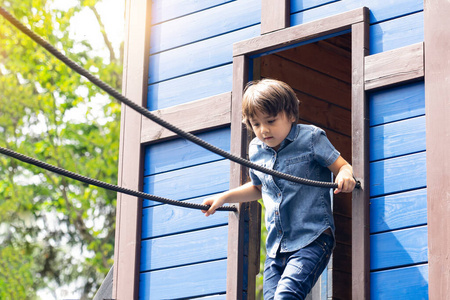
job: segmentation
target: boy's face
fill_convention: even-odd
[[[291,129],[292,123],[295,122],[295,117],[288,117],[285,112],[281,112],[275,116],[271,116],[266,114],[258,113],[252,118],[250,118],[250,123],[255,134],[260,140],[270,147],[277,151],[282,141],[286,138],[289,133]]]

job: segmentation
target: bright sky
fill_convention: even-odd
[[[94,14],[90,9],[86,8],[77,15],[72,18],[70,28],[69,26],[70,37],[76,40],[87,40],[94,50],[92,54],[104,57],[107,64],[109,53],[104,44],[104,41],[98,23]],[[124,37],[124,14],[125,0],[97,0],[96,8],[105,27],[109,39],[113,45],[115,51],[116,57],[118,57],[120,44]],[[90,117],[96,119],[101,124],[106,121],[102,113],[102,107],[111,100],[105,95],[98,95],[86,106],[78,106],[72,109],[70,113],[65,115],[64,122],[85,122],[87,115],[86,113],[89,106],[91,109]],[[77,4],[79,0],[54,0],[52,7],[56,9],[65,10]],[[83,97],[89,92],[81,87],[77,89],[77,93]],[[78,52],[75,45],[74,52]]]
[[[124,12],[125,0],[96,0],[100,3],[95,4],[97,9],[105,26],[108,36],[116,49],[118,49],[120,43],[123,39],[124,27]],[[88,40],[93,47],[100,50],[103,46],[103,39],[99,29],[98,24],[92,11],[86,9],[73,18],[73,22],[70,27],[70,30],[73,38],[78,39],[83,39]],[[73,0],[55,0],[54,7],[63,10],[76,4],[79,1]]]

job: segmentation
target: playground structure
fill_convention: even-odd
[[[240,103],[243,88],[248,80],[270,77],[286,81],[295,89],[301,101],[300,122],[315,124],[325,129],[330,139],[354,167],[355,175],[362,182],[362,189],[354,192],[353,197],[334,198],[334,213],[337,226],[337,246],[331,263],[310,297],[314,299],[445,299],[450,288],[448,253],[444,228],[448,228],[447,210],[450,159],[447,151],[449,144],[448,98],[449,56],[445,42],[449,36],[446,16],[450,11],[445,1],[327,0],[146,1],[128,0],[127,5],[127,26],[124,95],[170,122],[231,153],[245,157],[249,137],[241,122]],[[112,294],[114,299],[254,299],[255,276],[259,270],[259,247],[260,209],[257,203],[242,205],[237,213],[219,212],[207,219],[198,211],[158,204],[126,195],[118,195],[115,259]],[[123,106],[119,185],[182,201],[200,202],[207,196],[241,184],[247,180],[246,169],[185,141]]]
[[[241,122],[240,102],[244,85],[248,80],[269,77],[287,81],[295,90],[301,102],[299,122],[314,124],[325,129],[330,140],[353,165],[356,177],[361,181],[361,189],[356,189],[351,197],[334,197],[337,246],[327,270],[311,293],[309,299],[444,299],[448,293],[449,281],[446,239],[449,165],[448,87],[449,63],[446,41],[449,34],[445,22],[449,7],[444,1],[426,2],[401,0],[394,4],[377,1],[254,1],[245,0],[227,1],[213,0],[200,2],[155,1],[150,2],[130,0],[127,4],[128,18],[127,54],[124,79],[126,96],[172,123],[231,153],[245,158],[249,137]],[[254,299],[255,275],[259,272],[260,208],[258,203],[240,205],[238,211],[222,212],[207,220],[198,211],[156,203],[144,193],[128,192],[127,188],[187,202],[199,203],[207,196],[247,182],[247,173],[244,167],[186,141],[144,118],[146,111],[123,106],[119,187],[110,186],[121,192],[118,199],[115,265],[101,290],[108,289],[114,299]],[[2,153],[14,156],[8,149],[2,149]]]

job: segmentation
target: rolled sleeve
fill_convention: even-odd
[[[325,131],[317,127],[313,135],[313,151],[315,160],[321,165],[325,167],[329,166],[336,161],[336,159],[340,156],[340,152],[335,149],[335,148],[328,139],[326,135]]]
[[[262,184],[261,180],[258,178],[252,169],[250,169],[249,173],[252,184],[258,186]]]

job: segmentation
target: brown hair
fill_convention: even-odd
[[[274,116],[281,112],[285,112],[287,117],[289,118],[293,116],[297,122],[298,121],[299,107],[299,102],[293,89],[287,84],[281,81],[270,79],[261,79],[263,80],[252,81],[247,84],[244,90],[242,105],[243,122],[245,122],[248,128],[251,128],[250,119],[256,116],[257,113],[261,113]]]

